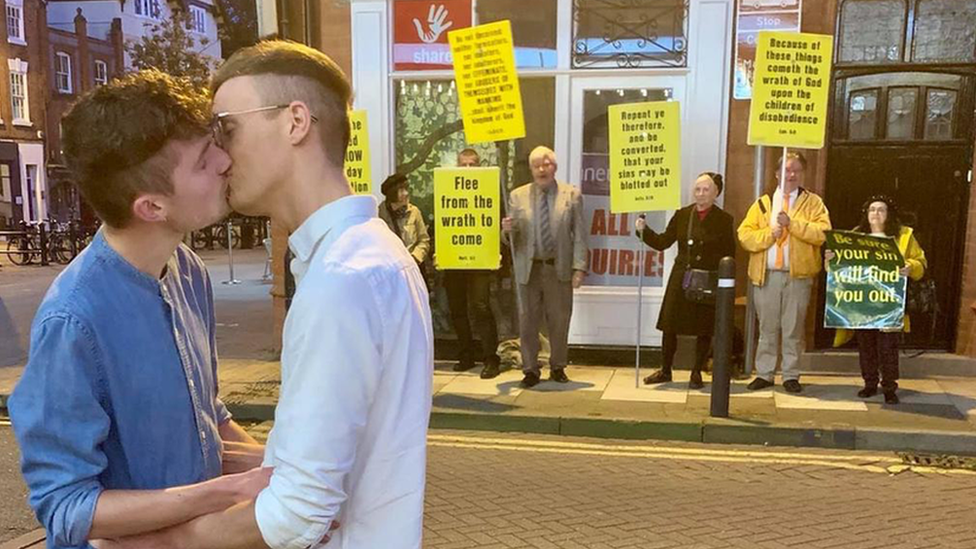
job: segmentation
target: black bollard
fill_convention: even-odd
[[[712,385],[710,413],[711,417],[729,417],[729,411],[731,359],[732,355],[735,288],[735,261],[733,257],[725,257],[719,262],[716,296],[716,305],[714,335],[713,340],[713,360]]]
[[[46,226],[46,222],[41,221],[38,226],[39,232],[40,262],[42,266],[49,266],[49,244]]]

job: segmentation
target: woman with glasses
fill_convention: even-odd
[[[885,404],[898,404],[899,400],[896,394],[899,371],[899,345],[902,332],[908,332],[910,328],[909,316],[905,314],[903,330],[857,330],[857,336],[860,367],[865,386],[857,393],[860,398],[869,398],[877,394],[879,381],[883,391]],[[896,203],[888,196],[876,194],[863,203],[861,221],[854,230],[875,236],[895,239],[906,264],[900,269],[900,275],[917,281],[923,277],[928,264],[923,251],[913,234],[913,228],[901,224]],[[854,337],[851,330],[837,330],[834,346],[842,345]],[[824,254],[826,270],[836,255],[828,249]]]

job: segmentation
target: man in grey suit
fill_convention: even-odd
[[[521,386],[528,388],[540,382],[540,369],[538,363],[540,323],[545,314],[551,347],[550,380],[565,383],[569,381],[564,369],[567,364],[568,337],[573,301],[573,290],[581,285],[586,273],[588,253],[583,215],[582,196],[578,188],[555,180],[557,165],[555,153],[547,147],[537,147],[528,155],[534,182],[515,189],[510,195],[509,216],[502,220],[503,233],[513,244],[513,260],[520,301],[520,336],[524,378]]]

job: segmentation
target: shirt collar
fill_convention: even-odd
[[[302,263],[308,263],[316,249],[336,228],[340,228],[345,225],[347,220],[358,217],[377,217],[377,201],[372,195],[353,195],[341,198],[323,206],[306,219],[301,225],[289,238],[289,245],[297,260]]]
[[[162,283],[175,274],[177,267],[174,255],[167,263],[165,272],[161,278],[155,278],[136,268],[107,243],[104,237],[103,231],[99,229],[94,237],[90,246],[94,254],[121,274],[135,283],[146,288],[159,291]]]

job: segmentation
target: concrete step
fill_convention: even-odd
[[[976,377],[976,359],[951,353],[932,351],[901,351],[900,356],[900,375],[904,378],[927,378],[937,376],[960,377]],[[803,353],[800,360],[800,370],[805,373],[860,375],[858,351],[850,351],[819,351]]]

